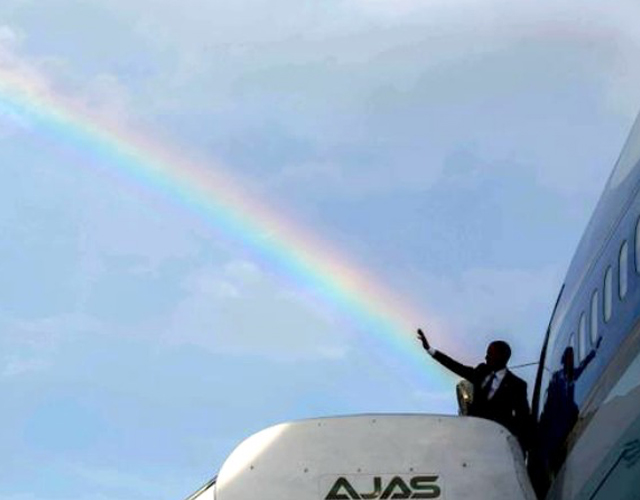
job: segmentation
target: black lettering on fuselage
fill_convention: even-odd
[[[345,477],[339,477],[326,497],[325,500],[358,500],[361,498],[353,487]],[[344,489],[346,493],[340,493],[340,489]]]
[[[361,498],[367,500],[375,499],[379,498],[382,490],[382,478],[378,476],[374,477],[374,490],[370,493],[365,493],[361,494]]]
[[[404,481],[399,477],[397,476],[392,479],[387,487],[382,494],[380,498],[383,499],[407,499],[411,498],[411,491]],[[393,492],[399,489],[401,491],[396,493]]]
[[[439,498],[441,495],[441,489],[437,483],[439,476],[435,475],[427,476],[415,476],[410,479],[410,488],[407,484],[400,476],[394,476],[389,482],[383,490],[383,481],[381,477],[377,476],[373,476],[373,483],[371,492],[359,493],[349,481],[346,477],[339,477],[333,485],[324,500],[379,500],[430,499]]]
[[[416,499],[431,499],[440,497],[441,493],[441,488],[436,484],[432,484],[437,481],[439,476],[435,475],[431,476],[417,476],[412,478],[410,482],[412,490],[416,491],[411,498]]]

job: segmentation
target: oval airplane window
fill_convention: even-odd
[[[587,340],[586,323],[586,316],[584,312],[581,315],[579,323],[578,338],[579,358],[581,362],[586,356],[588,339]]]
[[[593,293],[591,303],[590,328],[591,343],[595,345],[597,341],[598,337],[598,312],[599,294],[597,288]]]
[[[628,243],[625,241],[622,245],[620,250],[619,259],[619,295],[620,299],[624,299],[626,296],[628,288]]]
[[[611,319],[612,313],[612,269],[610,266],[606,271],[604,280],[603,303],[603,309],[604,319],[606,323]]]
[[[639,218],[636,226],[635,237],[635,268],[637,273],[640,273],[640,218]]]

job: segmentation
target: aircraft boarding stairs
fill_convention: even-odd
[[[522,453],[516,439],[502,426],[484,419],[460,416],[414,415],[363,415],[314,419],[280,424],[266,429],[248,438],[237,447],[224,463],[216,479],[191,496],[188,500],[298,500],[445,499],[535,500],[535,496],[527,475]]]

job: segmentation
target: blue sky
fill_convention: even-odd
[[[534,361],[564,272],[640,106],[640,6],[633,0],[529,2],[440,0],[219,1],[117,0],[3,0],[0,6],[0,74],[27,75],[52,95],[76,104],[99,123],[111,119],[189,159],[227,171],[245,190],[374,276],[384,288],[425,310],[424,327],[439,325],[433,343],[470,364],[480,360],[487,341],[498,336],[513,344],[515,364]],[[322,298],[248,247],[165,197],[110,175],[106,160],[51,139],[24,115],[0,113],[0,392],[4,403],[0,418],[0,500],[181,499],[212,476],[237,442],[267,425],[296,418],[365,412],[455,413],[453,385],[427,358],[405,370],[406,352],[362,330],[340,304]],[[533,371],[519,372],[531,383]]]

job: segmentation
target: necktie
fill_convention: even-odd
[[[482,392],[485,400],[489,401],[492,390],[493,383],[496,378],[496,376],[495,372],[492,372],[484,383]]]

